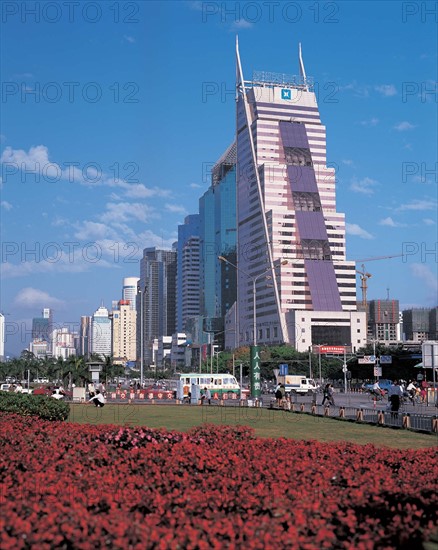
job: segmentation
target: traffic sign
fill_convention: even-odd
[[[369,356],[365,356],[361,358],[358,359],[358,363],[361,364],[374,364],[376,361],[376,357],[375,355],[371,355]]]
[[[380,364],[392,364],[392,356],[390,355],[381,355],[380,358]]]

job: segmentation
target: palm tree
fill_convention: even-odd
[[[70,388],[72,383],[79,384],[84,388],[86,380],[89,378],[89,373],[87,365],[84,356],[71,356],[64,362],[64,369],[63,376],[64,378],[69,377],[69,386]]]

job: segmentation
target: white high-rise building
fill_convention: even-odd
[[[114,363],[124,364],[129,361],[136,361],[136,311],[130,308],[130,300],[120,300],[117,305],[117,309],[113,309],[111,316],[112,318],[112,347]]]
[[[306,75],[300,49],[299,56],[300,76],[261,72],[255,72],[251,81],[245,80],[237,47],[237,214],[238,240],[238,328],[240,344],[288,342],[301,352],[316,344],[363,346],[366,341],[366,314],[356,310],[356,282],[355,263],[346,260],[345,235],[345,215],[336,210],[336,185],[334,169],[326,165],[326,130],[321,120],[311,80]]]
[[[5,346],[4,348],[5,342],[5,319],[4,315],[0,312],[0,361],[4,361],[5,351]]]
[[[106,356],[110,356],[112,351],[112,345],[111,322],[107,308],[101,305],[92,316],[91,325],[91,353],[99,355],[103,358]]]
[[[75,342],[75,338],[77,337],[77,333],[70,332],[68,328],[65,327],[63,328],[53,330],[51,335],[52,355],[55,358],[61,357],[65,359],[72,355],[76,355]]]
[[[138,284],[140,280],[138,277],[128,277],[123,279],[122,300],[129,300],[131,309],[136,311],[136,300],[138,289],[137,291]]]

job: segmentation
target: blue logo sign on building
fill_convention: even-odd
[[[281,98],[285,100],[292,100],[291,89],[282,89],[281,92]]]

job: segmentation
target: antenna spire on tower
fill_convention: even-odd
[[[303,84],[305,85],[306,90],[308,90],[306,73],[302,56],[301,41],[299,44],[299,64],[300,74],[303,80]]]

